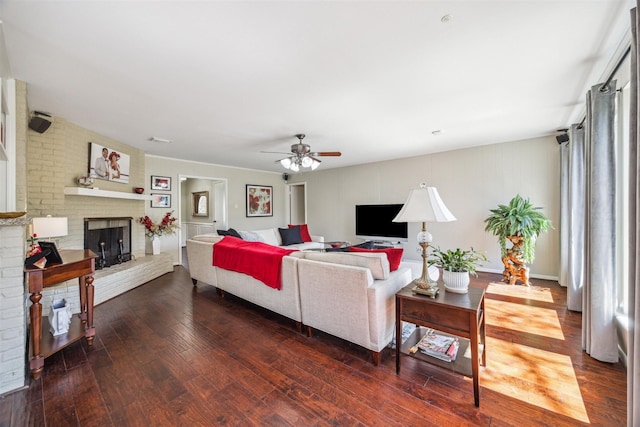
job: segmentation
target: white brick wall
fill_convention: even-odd
[[[130,175],[128,184],[99,180],[95,180],[95,186],[105,190],[132,193],[134,187],[150,188],[145,183],[145,165],[144,152],[135,148],[85,129],[58,117],[53,117],[53,124],[43,135],[28,130],[27,162],[28,214],[30,218],[47,215],[68,217],[68,235],[55,240],[61,249],[84,249],[84,217],[132,217],[132,252],[137,259],[136,263],[141,263],[145,257],[145,243],[144,228],[135,220],[145,214],[145,201],[81,196],[64,196],[64,187],[77,187],[77,177],[87,176],[89,167],[89,143],[94,142],[130,156]],[[123,265],[108,268],[96,274],[96,304],[104,301],[103,294],[111,298],[157,276],[148,275],[142,283],[135,277],[129,277],[128,273],[116,283],[105,278],[121,269],[128,270],[132,267],[124,267],[132,262]],[[44,290],[42,294],[43,315],[47,314],[53,299],[66,298],[70,303],[74,313],[79,312],[78,281],[75,280]],[[167,268],[174,269],[170,260],[161,274],[165,274]]]
[[[28,119],[28,113],[26,97],[27,90],[25,82],[20,81],[16,81],[16,211],[22,212],[27,210],[27,197],[26,193],[27,189],[26,168],[26,147]]]
[[[0,394],[22,387],[25,383],[26,326],[26,315],[24,297],[23,270],[24,257],[25,227],[19,220],[12,224],[0,223]]]
[[[89,143],[94,142],[130,156],[130,175],[128,184],[98,180],[94,185],[104,190],[132,193],[134,187],[144,187],[149,194],[149,183],[145,183],[145,165],[144,152],[135,148],[87,130],[58,117],[54,117],[51,127],[42,135],[28,130],[27,159],[27,176],[28,214],[30,218],[47,215],[68,217],[69,235],[59,239],[59,246],[65,249],[80,249],[84,247],[84,217],[115,217],[130,216],[134,219],[132,226],[132,253],[137,257],[143,257],[145,253],[145,243],[144,228],[134,220],[145,214],[145,202],[137,200],[117,199],[81,196],[64,196],[64,187],[77,187],[77,177],[87,175],[89,166]]]

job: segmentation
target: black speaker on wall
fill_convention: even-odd
[[[51,122],[48,118],[52,117],[47,114],[35,111],[33,116],[29,122],[29,128],[41,134],[45,132],[51,126]]]
[[[561,144],[566,142],[569,141],[569,137],[568,134],[562,134],[556,136],[556,141],[557,139],[558,144]]]

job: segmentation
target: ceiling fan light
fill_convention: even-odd
[[[294,172],[298,172],[299,170],[299,165],[296,163],[292,163],[289,168],[290,170]]]
[[[301,163],[302,167],[308,168],[308,167],[312,166],[313,161],[314,160],[309,157],[303,157]]]
[[[312,159],[311,167],[311,171],[312,170],[318,169],[317,168],[320,164],[320,162],[319,162],[314,159]]]
[[[279,161],[284,168],[289,169],[292,163],[290,158],[284,158]]]

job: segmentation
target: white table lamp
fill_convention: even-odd
[[[68,235],[68,217],[53,217],[49,215],[46,217],[37,217],[32,219],[33,231],[37,236],[39,238],[47,238],[50,240],[51,237],[60,237]]]
[[[422,223],[422,228],[417,237],[418,244],[422,249],[423,268],[421,277],[416,279],[412,283],[419,294],[422,293],[431,296],[435,296],[438,289],[436,283],[431,282],[428,276],[427,250],[432,238],[431,234],[427,232],[426,226],[426,222],[447,222],[456,220],[455,216],[450,212],[441,199],[437,190],[435,187],[429,187],[423,182],[418,189],[412,189],[404,205],[398,214],[393,220],[395,222],[418,222]]]

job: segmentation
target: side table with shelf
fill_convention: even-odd
[[[486,366],[485,327],[484,302],[485,292],[484,288],[470,287],[467,294],[458,294],[445,291],[444,287],[440,284],[440,293],[434,298],[414,294],[411,290],[414,285],[408,285],[396,293],[396,335],[397,339],[396,352],[396,373],[400,374],[401,360],[401,353],[428,363],[460,373],[473,379],[474,399],[475,406],[479,408],[479,365]],[[419,351],[413,354],[409,353],[410,348],[416,345],[425,333],[424,329],[417,327],[411,336],[403,343],[399,345],[402,335],[402,325],[403,321],[459,337],[460,347],[456,358],[453,362],[448,362],[423,354]]]
[[[95,334],[93,319],[94,289],[93,285],[96,254],[90,250],[59,250],[63,262],[50,264],[41,269],[34,266],[25,267],[24,271],[28,277],[28,287],[31,303],[30,312],[29,368],[34,379],[38,379],[44,368],[44,359],[83,337],[87,340],[88,345],[92,345]],[[44,288],[53,286],[78,277],[79,283],[80,305],[80,313],[73,317],[67,333],[54,337],[48,331],[43,334],[43,321],[41,299],[41,293]],[[46,325],[49,321],[45,316]]]

